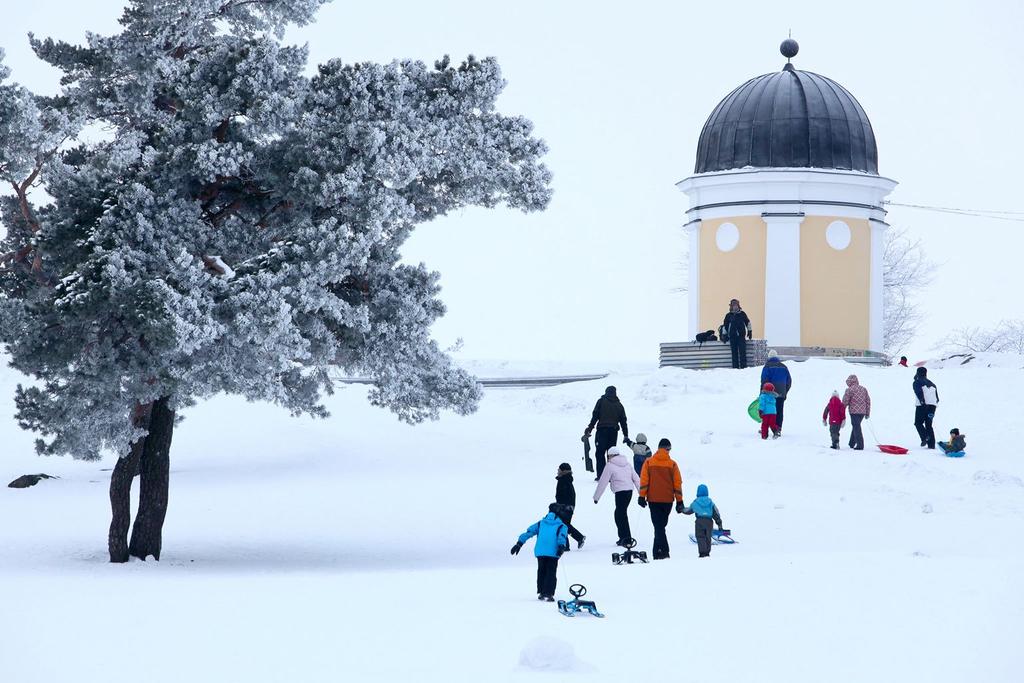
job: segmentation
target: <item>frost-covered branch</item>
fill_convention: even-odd
[[[923,319],[916,297],[932,282],[936,267],[925,255],[922,240],[909,238],[906,228],[891,228],[887,231],[883,259],[883,282],[884,338],[885,352],[893,354],[905,347],[914,336]]]
[[[1001,321],[991,328],[965,327],[957,328],[945,336],[936,344],[935,348],[948,353],[983,352],[997,352],[1024,355],[1024,320],[1018,319],[1011,319]]]

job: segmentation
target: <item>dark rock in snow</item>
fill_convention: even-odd
[[[25,488],[33,486],[43,479],[54,479],[59,477],[57,477],[41,473],[39,474],[27,474],[17,478],[8,484],[8,487],[13,488]]]

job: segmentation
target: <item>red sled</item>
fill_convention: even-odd
[[[878,444],[877,446],[881,452],[888,454],[895,455],[904,455],[908,453],[908,449],[900,446],[892,445],[888,445]]]

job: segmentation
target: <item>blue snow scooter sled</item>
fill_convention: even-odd
[[[727,529],[712,529],[712,545],[727,544],[733,544],[737,542],[731,537],[731,530]],[[689,536],[692,543],[697,543],[696,535],[692,533]]]
[[[581,584],[574,584],[569,587],[569,592],[573,595],[573,599],[569,601],[562,600],[558,600],[557,604],[559,612],[565,616],[570,617],[575,617],[578,612],[585,611],[594,617],[603,618],[606,616],[598,611],[594,602],[589,600],[579,599],[587,593],[586,587]]]

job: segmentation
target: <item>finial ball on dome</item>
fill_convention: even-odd
[[[782,42],[780,46],[780,53],[788,59],[790,59],[796,56],[799,50],[798,42],[791,38],[788,38]]]

